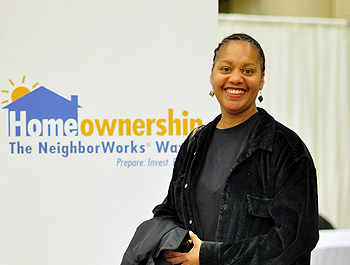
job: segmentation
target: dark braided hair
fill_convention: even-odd
[[[228,43],[228,42],[237,40],[246,41],[251,43],[255,45],[259,52],[262,62],[262,73],[266,72],[265,71],[265,56],[263,51],[260,45],[255,39],[248,35],[243,33],[235,33],[225,38],[219,43],[218,47],[214,50],[213,67],[214,67],[217,57],[219,51],[223,44]]]

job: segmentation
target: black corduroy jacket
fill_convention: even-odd
[[[312,158],[307,148],[297,134],[275,120],[264,110],[259,108],[260,117],[257,125],[246,145],[233,166],[226,181],[220,204],[216,242],[203,241],[200,251],[200,265],[207,265],[242,264],[240,265],[258,264],[295,265],[310,264],[310,254],[318,240],[318,205],[316,171]],[[185,229],[191,230],[201,238],[203,233],[199,220],[196,207],[194,194],[196,182],[216,126],[220,119],[220,115],[193,136],[186,139],[179,152],[174,166],[173,175],[167,196],[163,203],[153,209],[154,217],[169,216],[182,223]]]

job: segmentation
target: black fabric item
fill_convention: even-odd
[[[216,241],[216,233],[218,225],[218,220],[221,197],[225,182],[238,156],[245,145],[257,123],[259,117],[259,113],[256,113],[244,122],[234,127],[226,129],[215,129],[203,166],[201,170],[196,184],[195,197],[200,223],[203,231],[203,240],[212,241]]]
[[[334,229],[334,228],[330,222],[323,217],[321,216],[319,216],[319,229],[321,230],[330,229]]]
[[[153,218],[142,223],[137,229],[122,259],[121,265],[135,265],[140,264],[149,265],[158,264],[156,265],[169,264],[166,260],[163,259],[161,254],[163,250],[176,250],[188,234],[188,230],[181,228],[180,224],[170,218],[164,217],[160,217],[158,218]]]
[[[245,265],[249,264],[302,265],[310,264],[310,254],[318,240],[318,210],[316,170],[311,156],[302,140],[292,131],[272,118],[265,110],[258,108],[260,117],[258,123],[246,145],[233,166],[233,170],[226,182],[223,192],[220,206],[217,236],[217,241],[202,241],[199,257],[201,265],[219,265],[226,264]],[[189,136],[181,147],[175,162],[172,180],[170,184],[168,194],[163,203],[153,209],[154,217],[169,216],[183,224],[185,228],[194,232],[201,239],[203,235],[197,212],[195,200],[195,184],[217,124],[221,118],[220,115],[198,132],[189,147]]]

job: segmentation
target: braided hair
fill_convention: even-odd
[[[226,43],[237,40],[244,41],[246,41],[253,44],[258,49],[262,62],[262,73],[266,72],[265,71],[265,56],[263,51],[260,45],[255,39],[248,35],[243,33],[235,33],[225,38],[219,43],[217,47],[214,51],[213,66],[213,68],[216,62],[217,56],[221,47]]]

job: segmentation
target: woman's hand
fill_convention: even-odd
[[[198,237],[198,236],[191,231],[189,233],[194,246],[191,250],[187,253],[176,252],[168,250],[164,252],[164,257],[166,260],[172,264],[194,265],[199,265],[199,257],[200,247],[202,243],[202,242]]]

